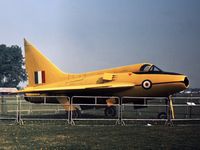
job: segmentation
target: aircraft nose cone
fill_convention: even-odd
[[[189,88],[189,81],[187,77],[184,78],[184,83],[187,89],[188,86]]]

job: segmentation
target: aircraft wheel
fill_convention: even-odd
[[[157,117],[159,119],[167,119],[167,115],[166,112],[160,112]]]
[[[72,118],[80,118],[81,116],[81,111],[78,109],[74,110],[72,112]],[[71,113],[67,111],[66,114],[68,117],[68,113]],[[71,117],[71,116],[70,115],[70,117]]]
[[[112,106],[110,107],[106,107],[104,111],[105,115],[105,116],[109,117],[113,117],[116,116],[117,112],[116,107]]]
[[[72,111],[72,118],[80,118],[81,116],[81,111],[79,109],[75,109],[77,110]]]

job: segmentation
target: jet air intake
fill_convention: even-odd
[[[185,76],[184,83],[186,87],[186,89],[189,85],[189,81],[187,77],[186,78]]]

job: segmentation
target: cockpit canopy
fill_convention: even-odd
[[[145,64],[141,66],[140,71],[141,72],[164,72],[162,70],[154,65],[149,64]]]

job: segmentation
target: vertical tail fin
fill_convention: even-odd
[[[24,38],[25,56],[25,62],[26,70],[28,74],[29,85],[27,86],[35,86],[43,84],[48,84],[60,81],[67,77],[67,74],[64,73],[59,69],[47,58],[38,50],[30,43],[26,40]]]

